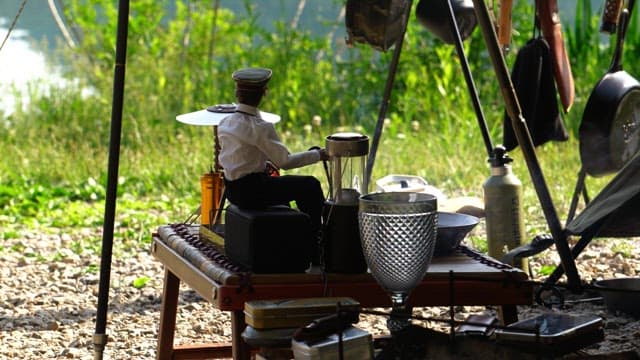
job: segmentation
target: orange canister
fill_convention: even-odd
[[[222,174],[218,172],[210,172],[202,175],[200,179],[201,187],[201,224],[210,227],[216,219],[216,215],[222,194],[224,183]]]

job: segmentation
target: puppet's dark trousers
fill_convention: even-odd
[[[278,176],[270,176],[265,173],[253,173],[233,181],[225,180],[225,193],[228,200],[240,208],[259,209],[274,205],[288,205],[292,201],[296,202],[297,209],[309,215],[312,226],[312,233],[317,240],[314,244],[314,263],[318,258],[317,242],[320,238],[321,220],[323,206],[325,200],[320,182],[313,176],[290,175]]]

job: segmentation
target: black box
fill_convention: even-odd
[[[324,271],[330,273],[363,273],[367,272],[367,265],[364,256],[360,238],[358,219],[358,205],[340,205],[336,204],[331,201],[326,201],[323,210],[323,217],[325,226],[323,230],[323,259]]]
[[[224,243],[226,256],[233,262],[247,267],[254,273],[302,273],[310,267],[312,244],[311,223],[308,215],[285,206],[279,206],[258,210],[242,209],[234,205],[227,206],[225,217],[225,230]]]

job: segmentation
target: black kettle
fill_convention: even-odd
[[[462,41],[469,37],[477,25],[477,21],[472,0],[420,0],[416,9],[416,15],[419,22],[432,33],[447,44],[455,44],[455,39],[449,21],[449,11],[447,1],[451,1],[451,5],[454,13]]]

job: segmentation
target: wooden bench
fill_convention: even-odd
[[[157,359],[195,359],[232,357],[236,359],[250,359],[251,349],[242,339],[241,334],[246,325],[243,312],[245,301],[332,296],[343,296],[353,298],[366,308],[391,306],[390,296],[383,291],[370,274],[323,274],[318,271],[301,274],[253,274],[236,270],[224,262],[214,261],[192,242],[204,243],[199,234],[199,226],[180,224],[159,227],[153,237],[151,253],[165,266],[164,284],[158,338]],[[413,291],[408,301],[413,307],[490,305],[499,306],[502,324],[508,324],[517,321],[517,305],[531,305],[533,286],[529,283],[527,275],[523,272],[462,246],[451,256],[434,258],[425,278]],[[174,338],[180,281],[186,284],[217,309],[230,312],[232,325],[231,334],[231,344],[205,344],[174,346]]]

